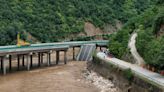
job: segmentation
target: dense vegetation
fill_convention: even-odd
[[[127,53],[129,52],[128,48],[127,47],[128,41],[131,34],[138,26],[139,25],[138,21],[139,17],[138,16],[142,15],[145,11],[146,10],[153,6],[156,2],[153,0],[136,0],[138,1],[132,0],[127,0],[125,5],[126,5],[126,9],[123,9],[124,13],[123,11],[122,15],[126,15],[126,16],[128,20],[125,24],[123,28],[118,32],[117,33],[112,35],[110,39],[109,47],[111,51],[116,57],[121,58]],[[134,16],[129,16],[132,15]]]
[[[149,64],[160,69],[164,69],[164,39],[163,35],[159,35],[159,31],[164,23],[164,9],[163,5],[164,1],[162,0],[0,0],[0,45],[16,44],[16,36],[17,32],[20,32],[23,39],[27,40],[27,34],[31,34],[34,37],[41,42],[53,42],[62,40],[66,40],[68,38],[71,40],[91,40],[95,37],[77,37],[77,33],[78,34],[84,30],[84,22],[90,22],[96,26],[103,29],[106,24],[110,24],[115,25],[115,21],[117,20],[121,21],[124,25],[124,27],[116,33],[109,36],[104,35],[105,39],[110,38],[109,46],[110,50],[116,57],[121,58],[130,51],[127,48],[128,40],[131,34],[134,30],[138,30],[137,47],[139,52],[144,58],[147,64]],[[75,38],[69,38],[73,36]]]
[[[0,45],[4,45],[15,44],[16,42],[16,33],[18,32],[23,33],[22,38],[27,39],[27,34],[25,33],[29,33],[39,41],[42,42],[52,42],[67,38],[71,35],[75,35],[83,31],[84,23],[84,22],[88,21],[92,23],[96,26],[101,27],[102,29],[105,24],[109,23],[114,25],[115,23],[115,19],[121,20],[122,22],[126,22],[129,18],[141,13],[142,12],[147,8],[148,8],[151,3],[146,0],[100,0],[102,1],[96,0],[0,0],[0,33],[1,31],[0,38]],[[139,7],[142,6],[144,7]]]
[[[137,40],[137,49],[140,54],[144,59],[146,63],[160,70],[164,70],[164,32],[162,32],[163,30],[161,29],[164,24],[164,2],[161,0],[160,0],[156,2],[152,2],[152,5],[145,10],[145,11],[140,14],[136,16],[131,18],[125,25],[124,28],[114,35],[112,36],[110,41],[109,48],[110,48],[112,53],[114,53],[115,56],[121,58],[126,54],[130,51],[127,48],[127,46],[130,35],[133,31],[137,31],[138,35]]]
[[[163,30],[161,29],[164,24],[164,6],[163,8],[159,7],[154,7],[152,8],[146,12],[145,13],[140,19],[145,21],[143,22],[145,23],[140,23],[140,25],[143,25],[143,28],[140,28],[138,33],[137,44],[137,48],[139,52],[143,57],[147,64],[151,64],[150,65],[155,67],[161,70],[164,70],[164,39],[164,34],[162,32],[164,29]],[[151,10],[153,9],[156,9],[156,11]],[[148,16],[150,17],[147,17]]]

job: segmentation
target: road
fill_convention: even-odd
[[[139,54],[137,51],[135,43],[136,43],[136,41],[137,33],[135,33],[137,32],[133,33],[129,41],[128,46],[130,49],[130,51],[136,62],[135,63],[139,65],[144,65],[145,63],[143,59]]]
[[[100,52],[97,54],[97,56],[106,62],[108,62],[119,67],[121,69],[128,69],[130,68],[135,75],[139,76],[139,77],[144,79],[150,83],[152,83],[163,89],[164,92],[164,76],[161,75],[157,73],[150,71],[139,66],[135,64],[132,64],[122,60],[115,58],[111,58],[107,57],[104,53]]]

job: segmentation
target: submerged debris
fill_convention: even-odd
[[[93,84],[98,87],[101,91],[102,92],[119,92],[118,88],[116,87],[115,86],[112,82],[112,81],[106,79],[101,76],[99,76],[96,72],[90,71],[92,72],[86,71],[84,74],[84,76],[88,82],[92,83]]]

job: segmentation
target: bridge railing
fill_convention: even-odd
[[[90,44],[103,45],[107,45],[108,41],[109,40],[98,40],[96,41],[79,41],[65,42],[50,43],[43,43],[35,44],[31,44],[31,45],[27,47],[21,46],[23,47],[19,47],[15,45],[4,46],[0,46],[0,51],[3,50],[17,49],[20,48],[30,48],[41,47],[46,46],[44,47],[51,46],[58,46],[56,47],[60,46],[64,46],[69,45],[70,47],[83,45],[84,44]]]

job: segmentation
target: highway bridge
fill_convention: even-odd
[[[51,63],[51,53],[56,52],[56,64],[58,64],[60,55],[59,54],[62,50],[64,53],[64,62],[66,65],[67,61],[67,51],[69,48],[73,48],[73,58],[75,61],[75,49],[76,47],[80,47],[85,44],[93,44],[97,47],[106,47],[108,42],[107,40],[99,40],[95,41],[78,41],[66,42],[48,43],[32,44],[29,46],[25,46],[19,47],[15,45],[5,46],[0,46],[0,54],[1,70],[2,70],[4,75],[6,74],[7,63],[5,62],[9,62],[9,70],[11,70],[12,66],[12,58],[13,56],[17,56],[17,67],[19,71],[20,65],[20,58],[22,58],[22,66],[24,66],[28,69],[26,70],[30,70],[30,67],[32,67],[33,60],[33,56],[36,55],[38,56],[38,66],[40,66],[42,64],[43,60],[43,54],[46,54],[47,56],[47,65],[49,66]],[[25,60],[26,57],[26,62]]]

